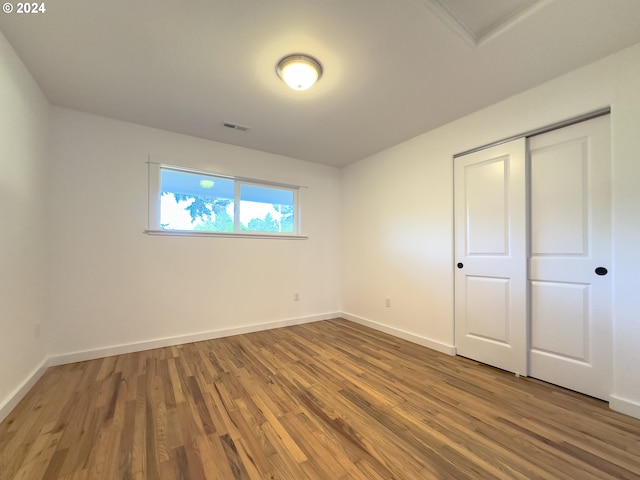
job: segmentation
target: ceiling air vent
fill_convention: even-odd
[[[247,132],[250,128],[251,127],[247,126],[230,122],[223,122],[223,126],[232,129],[244,132]]]

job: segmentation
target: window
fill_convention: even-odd
[[[237,236],[272,236],[299,237],[298,193],[300,187],[220,175],[149,163],[149,229],[147,233],[215,234]]]

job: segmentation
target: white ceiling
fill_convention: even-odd
[[[640,0],[377,0],[55,0],[46,2],[46,14],[0,14],[0,27],[52,104],[154,127],[330,165],[344,166],[640,41]],[[284,55],[302,52],[318,57],[325,71],[317,86],[305,92],[290,91],[275,74],[275,64]],[[250,131],[244,132],[223,127],[225,121],[250,126]]]

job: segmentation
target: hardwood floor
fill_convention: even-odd
[[[458,357],[451,357],[349,322],[339,319],[106,358],[51,368],[0,426],[0,479],[292,479],[424,480],[429,479],[640,479],[640,421],[612,411],[603,402],[530,379],[525,379]]]

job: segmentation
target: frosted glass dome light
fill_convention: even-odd
[[[315,59],[309,56],[300,54],[286,56],[278,62],[276,69],[278,76],[291,88],[299,91],[306,90],[315,84],[320,78],[322,74],[322,68],[319,62]]]

